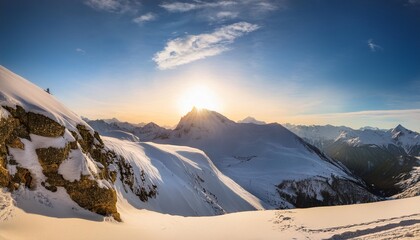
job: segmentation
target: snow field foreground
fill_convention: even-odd
[[[0,197],[0,240],[41,239],[46,240],[59,238],[64,240],[69,239],[154,239],[250,239],[390,239],[420,239],[420,197],[354,205],[285,210],[255,211],[235,213],[210,217],[189,217],[173,216],[145,210],[139,210],[125,204],[126,211],[121,212],[124,222],[118,223],[107,218],[90,220],[78,218],[59,218],[25,212],[19,206],[19,200],[16,207],[9,193],[1,192]]]
[[[249,193],[232,180],[221,173],[201,150],[188,147],[157,144],[153,143],[133,142],[121,140],[109,137],[102,137],[106,148],[123,157],[124,161],[132,167],[131,175],[135,180],[134,188],[147,188],[147,186],[155,186],[157,194],[141,202],[138,197],[126,189],[122,183],[126,180],[120,178],[115,184],[116,189],[119,200],[118,208],[124,211],[126,205],[131,205],[137,208],[184,216],[201,216],[216,215],[240,211],[259,210],[264,209],[261,201]]]

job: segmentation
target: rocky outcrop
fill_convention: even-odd
[[[154,198],[157,194],[157,186],[153,184],[149,186],[146,182],[145,174],[144,170],[141,170],[140,175],[140,180],[136,178],[133,168],[125,159],[120,156],[115,155],[116,162],[118,166],[119,172],[120,180],[123,185],[125,192],[131,191],[133,193],[143,202],[147,202],[149,198]]]
[[[10,149],[18,149],[25,150],[25,145],[21,139],[31,140],[30,134],[51,138],[64,137],[66,128],[53,120],[43,115],[25,111],[22,107],[18,106],[16,108],[4,107],[11,115],[6,118],[0,118],[0,187],[6,187],[13,191],[20,187],[24,187],[31,190],[41,187],[53,192],[57,191],[57,187],[63,187],[67,192],[71,199],[83,208],[105,216],[110,216],[119,221],[121,220],[116,208],[117,196],[112,184],[115,181],[117,172],[109,170],[109,164],[114,160],[104,149],[103,143],[98,134],[90,130],[85,126],[81,124],[76,127],[77,131],[71,131],[75,141],[67,141],[64,148],[60,148],[52,147],[35,149],[39,164],[42,168],[42,174],[46,177],[38,187],[35,181],[36,177],[30,169],[26,169],[17,162],[10,153]],[[79,179],[72,181],[66,179],[59,172],[60,165],[68,158],[71,151],[80,151],[93,160],[98,167],[97,171],[92,171],[82,174]],[[10,172],[8,167],[17,170]],[[74,161],[83,161],[80,159],[74,159]]]
[[[366,194],[366,188],[359,183],[350,181],[347,179],[343,179],[333,176],[330,178],[320,177],[318,177],[295,181],[290,180],[284,181],[277,186],[277,190],[279,195],[288,202],[299,208],[322,206],[343,205],[348,204],[363,203],[377,201],[379,198],[372,194]]]

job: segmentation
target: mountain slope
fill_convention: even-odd
[[[103,136],[108,136],[131,141],[135,142],[138,141],[149,141],[156,138],[163,138],[169,134],[170,130],[163,128],[152,122],[140,126],[137,124],[132,124],[125,122],[120,122],[114,118],[113,121],[99,120],[87,120],[87,123],[90,125]]]
[[[372,201],[378,199],[366,190],[363,183],[349,173],[346,168],[322,154],[318,149],[308,144],[294,134],[278,124],[259,125],[253,124],[241,124],[233,122],[222,115],[212,111],[194,109],[181,119],[178,125],[170,134],[168,138],[153,140],[157,142],[190,146],[203,150],[223,173],[230,177],[244,188],[265,202],[273,208],[305,207],[322,205],[341,204]]]
[[[317,145],[330,156],[338,160],[348,167],[351,171],[366,181],[373,190],[384,196],[390,196],[396,194],[399,196],[413,196],[420,193],[412,189],[418,181],[418,174],[416,169],[420,166],[420,161],[415,157],[419,156],[420,140],[420,134],[409,130],[400,125],[391,130],[384,130],[368,128],[357,130],[345,127],[323,126],[299,126],[287,125],[289,129],[305,139],[307,141]],[[408,191],[412,194],[407,195]],[[398,194],[403,192],[407,194]]]
[[[258,200],[218,171],[205,154],[198,150],[192,148],[141,143],[136,143],[109,138],[104,139],[79,117],[42,89],[4,68],[0,68],[0,188],[4,188],[13,193],[14,200],[20,203],[25,211],[49,215],[56,217],[67,217],[78,216],[95,220],[100,219],[95,213],[105,216],[111,216],[120,222],[120,202],[126,202],[138,208],[145,208],[166,213],[186,215],[213,215],[246,210],[264,209]],[[36,202],[41,202],[50,209],[45,211],[33,207]]]
[[[187,147],[123,141],[113,138],[103,137],[106,148],[112,151],[118,156],[122,157],[118,163],[120,170],[119,179],[117,183],[117,190],[120,196],[134,206],[160,212],[188,216],[216,215],[225,213],[249,210],[264,209],[259,200],[247,192],[230,179],[225,176],[216,168],[208,157],[201,150]]]

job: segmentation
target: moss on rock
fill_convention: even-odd
[[[66,159],[67,159],[70,151],[70,145],[66,145],[66,147],[64,148],[52,148],[54,147],[36,149],[36,151],[38,158],[39,162],[43,168],[43,172],[45,176],[49,176],[50,174],[54,174],[58,172],[58,169],[61,163]]]
[[[86,176],[83,176],[80,181],[66,182],[65,187],[68,193],[72,199],[82,207],[96,213],[103,215],[109,215],[113,217],[118,221],[122,221],[116,207],[117,197],[116,193],[113,189],[105,188],[106,187],[101,188],[96,181],[90,179]]]
[[[43,115],[30,112],[28,112],[28,124],[29,132],[38,135],[48,137],[56,137],[63,136],[65,128],[58,123],[51,119]]]

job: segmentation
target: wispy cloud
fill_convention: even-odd
[[[208,2],[196,1],[192,3],[182,2],[178,2],[164,3],[160,5],[163,8],[170,12],[186,12],[194,10],[202,9],[207,8],[226,7],[227,6],[235,5],[238,3],[234,1],[224,1]]]
[[[345,116],[349,117],[354,116],[361,116],[382,117],[390,117],[411,116],[415,116],[420,119],[420,109],[408,109],[406,110],[372,110],[366,111],[348,112],[342,113],[322,114],[316,116],[318,116],[327,117],[325,118],[334,117]]]
[[[286,0],[240,0],[242,1],[225,0],[205,1],[198,0],[190,2],[182,1],[166,2],[159,5],[169,12],[176,13],[183,13],[197,11],[200,18],[213,22],[222,22],[230,19],[234,19],[239,17],[243,19],[251,20],[251,19],[264,17],[268,13],[281,8],[286,8]]]
[[[369,39],[367,43],[368,43],[368,46],[372,52],[374,52],[378,50],[383,50],[383,48],[375,43],[374,43],[372,39]]]
[[[420,5],[420,0],[408,0],[408,4],[413,5]]]
[[[138,17],[134,18],[133,21],[134,22],[138,24],[142,24],[142,23],[155,20],[157,17],[157,15],[153,13],[149,12],[150,13],[147,13]]]
[[[86,54],[86,51],[80,48],[76,48],[75,50],[76,52],[81,54],[84,55]]]
[[[242,36],[247,33],[257,30],[260,26],[244,22],[234,23],[217,29],[213,32],[208,34],[190,35],[172,40],[168,41],[164,49],[156,54],[153,59],[157,64],[159,69],[169,69],[201,59],[217,55],[229,50],[228,45],[234,42],[235,39]]]
[[[214,20],[218,21],[223,20],[230,19],[234,19],[238,17],[239,13],[240,12],[226,11],[220,11],[215,14],[215,16]]]
[[[85,0],[85,4],[96,10],[100,11],[104,11],[116,13],[136,12],[138,7],[140,6],[140,2],[137,0]]]

